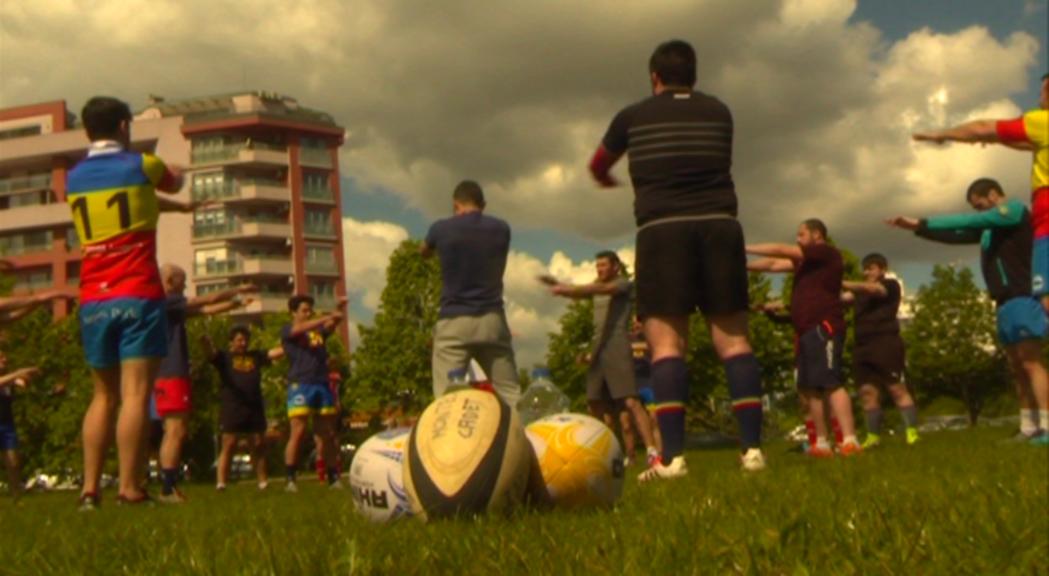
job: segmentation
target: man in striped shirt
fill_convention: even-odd
[[[643,319],[645,335],[652,349],[651,377],[657,406],[655,411],[663,441],[662,458],[638,477],[641,481],[682,476],[688,473],[683,456],[685,407],[689,378],[685,361],[689,315],[698,310],[705,315],[717,353],[725,365],[734,411],[740,428],[743,453],[741,460],[744,470],[760,470],[766,465],[760,447],[762,413],[760,367],[748,342],[748,281],[742,228],[736,219],[737,203],[731,172],[733,121],[728,108],[716,98],[693,89],[696,79],[696,56],[690,44],[675,39],[658,46],[649,61],[649,74],[653,95],[620,111],[614,118],[590,165],[591,174],[600,185],[610,187],[617,184],[608,171],[624,153],[629,153],[629,169],[635,193],[638,316]]]

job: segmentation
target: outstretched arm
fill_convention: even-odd
[[[39,373],[39,368],[35,367],[26,367],[14,371],[4,375],[0,375],[0,387],[4,387],[12,385],[20,387],[25,387],[26,381]]]
[[[885,220],[886,224],[893,227],[914,232],[918,237],[947,244],[975,244],[981,242],[982,229],[956,229],[930,230],[926,221],[910,217],[898,216]]]
[[[614,187],[619,184],[610,174],[611,169],[621,157],[623,153],[617,153],[611,152],[602,144],[596,150],[589,164],[589,171],[596,182],[603,187]]]
[[[278,346],[267,351],[268,358],[272,361],[278,360],[284,357],[285,353],[282,347]]]
[[[556,283],[550,287],[550,291],[553,295],[576,299],[588,298],[597,295],[611,295],[620,293],[629,290],[629,284],[615,281],[609,282],[603,282],[597,281],[592,283],[577,285],[561,283]]]
[[[240,306],[239,302],[233,302],[239,295],[254,293],[258,291],[257,287],[251,284],[244,284],[236,287],[210,293],[206,295],[192,298],[187,301],[187,315],[191,316],[203,314],[207,315],[214,314],[232,309]],[[221,304],[227,304],[227,306],[217,306]],[[229,307],[228,304],[234,304]]]
[[[856,292],[862,292],[882,297],[887,296],[888,292],[883,284],[879,282],[851,281],[842,281],[842,288],[847,291],[850,297],[847,301],[843,293],[843,301],[852,302],[851,293]]]
[[[19,296],[0,298],[0,325],[12,322],[26,316],[38,307],[54,300],[72,298],[71,294],[61,290],[54,289],[45,291],[29,296],[19,297]]]
[[[933,142],[939,144],[950,141],[969,143],[989,142],[999,142],[996,120],[983,119],[968,122],[945,129],[916,133],[911,136],[916,141]]]
[[[748,261],[747,266],[748,271],[756,272],[779,273],[794,272],[794,261],[784,258],[762,258],[756,260]]]
[[[343,297],[339,299],[336,311],[332,313],[323,315],[319,317],[299,323],[293,323],[290,332],[290,336],[295,337],[316,329],[322,328],[331,331],[340,322],[345,318],[345,310],[347,303],[347,299]]]
[[[796,245],[792,245],[775,243],[763,243],[759,244],[746,245],[746,251],[748,254],[782,259],[788,259],[796,262],[804,259],[803,253],[800,247]]]

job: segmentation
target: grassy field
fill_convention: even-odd
[[[781,444],[769,447],[770,470],[746,477],[736,467],[734,450],[690,452],[690,477],[675,482],[640,486],[629,476],[620,505],[615,510],[578,513],[520,511],[512,516],[423,524],[413,520],[386,526],[373,525],[357,517],[348,491],[334,492],[304,480],[300,494],[284,494],[280,481],[261,494],[248,482],[218,494],[209,486],[190,486],[190,503],[176,507],[118,509],[109,493],[101,511],[77,513],[71,493],[32,495],[15,504],[7,497],[0,499],[0,574],[467,574],[987,574],[1046,574],[1049,570],[1049,450],[1001,443],[1004,429],[933,433],[912,449],[895,442],[851,460],[810,461]]]

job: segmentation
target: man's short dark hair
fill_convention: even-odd
[[[288,308],[290,312],[295,312],[298,310],[302,303],[309,303],[312,307],[315,302],[313,297],[308,295],[292,295],[288,301]]]
[[[125,102],[111,97],[97,96],[90,99],[84,106],[81,113],[81,117],[88,137],[91,141],[114,139],[120,135],[120,124],[125,121],[130,122],[132,118],[131,110]]]
[[[966,200],[969,201],[974,197],[986,198],[995,191],[1004,196],[1004,192],[1001,186],[996,180],[989,178],[980,178],[973,182],[969,187],[966,193]]]
[[[485,201],[483,191],[478,183],[472,180],[464,180],[457,185],[453,193],[453,200],[461,204],[472,205],[481,208],[485,208]]]
[[[888,270],[888,261],[886,257],[879,253],[870,253],[863,257],[861,264],[861,268],[866,268],[871,265],[875,265],[884,270]]]
[[[1049,73],[1045,73],[1041,79],[1043,82],[1047,80],[1049,80]]]
[[[696,58],[695,51],[689,43],[681,40],[672,40],[659,45],[650,57],[649,66],[649,72],[657,75],[664,86],[684,86],[693,87],[696,81]]]
[[[599,252],[595,255],[595,259],[599,260],[602,259],[606,259],[610,261],[615,264],[620,264],[620,260],[616,252],[609,250],[604,250]]]
[[[247,326],[243,325],[234,325],[230,330],[229,334],[229,338],[231,341],[238,335],[242,335],[249,342],[251,337],[250,330]]]
[[[805,219],[802,224],[811,232],[819,232],[821,236],[824,240],[828,239],[828,232],[826,226],[822,220],[815,218]]]

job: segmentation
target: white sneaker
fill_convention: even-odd
[[[744,471],[753,472],[764,470],[766,467],[766,462],[762,451],[758,448],[750,448],[740,457],[741,466]]]
[[[227,487],[226,484],[219,483],[217,484],[216,485],[216,491],[220,492],[225,491]]]
[[[284,491],[290,493],[296,493],[299,491],[296,482],[292,481],[287,482]]]
[[[268,481],[261,481],[263,482],[258,482],[258,489],[261,491],[265,491],[268,487]]]
[[[330,484],[329,485],[329,489],[332,490],[340,490],[344,489],[344,484],[340,481],[342,480],[336,480],[336,481]]]
[[[674,457],[669,466],[661,463],[656,463],[638,475],[638,481],[642,483],[658,479],[671,479],[685,476],[689,473],[683,456]]]

